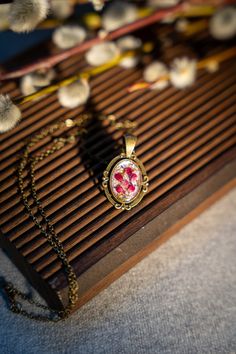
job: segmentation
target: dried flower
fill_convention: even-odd
[[[38,24],[40,22],[46,18],[49,9],[49,5],[47,0],[14,0],[10,6],[9,19],[10,27],[13,31],[18,32],[25,32],[32,31]]]
[[[0,132],[5,132],[13,128],[20,121],[21,117],[21,112],[19,108],[13,103],[8,95],[0,95]]]
[[[20,84],[20,88],[23,95],[29,95],[35,92],[40,88],[47,86],[48,86],[55,77],[55,70],[51,69],[45,72],[39,72],[41,71],[31,73],[26,75],[21,78]]]
[[[228,6],[216,12],[212,17],[210,21],[209,29],[212,36],[217,39],[220,40],[225,40],[231,38],[236,35],[236,8],[232,7],[233,6]]]
[[[186,57],[182,57],[184,58],[175,58],[171,65],[170,76],[170,80],[173,85],[177,88],[182,89],[189,86],[194,83],[196,76],[196,71],[197,69],[196,64],[196,60],[192,59]]]
[[[10,4],[1,4],[0,7],[0,30],[4,30],[8,28],[9,28],[9,23],[8,19],[10,8]]]
[[[171,7],[176,5],[181,1],[179,0],[148,0],[148,4],[153,7],[161,7],[159,8]]]
[[[85,40],[86,36],[86,32],[84,28],[80,26],[76,25],[66,25],[58,28],[54,31],[52,39],[55,45],[60,48],[63,49],[67,49],[75,46],[81,43]]]
[[[130,50],[135,50],[139,49],[142,45],[142,41],[138,38],[134,36],[130,35],[129,35],[119,38],[116,43],[121,52],[124,52]],[[123,68],[127,69],[135,67],[138,63],[139,61],[139,57],[138,55],[134,55],[123,59],[120,61],[119,66],[123,67]]]
[[[105,11],[102,17],[102,24],[105,30],[108,31],[112,31],[120,27],[129,23],[133,22],[138,19],[138,14],[137,7],[133,4],[120,1],[116,1],[111,3]]]
[[[90,88],[87,80],[83,79],[80,80],[75,82],[67,86],[61,87],[58,91],[58,97],[60,104],[64,107],[72,109],[81,105],[82,105],[87,102],[88,99],[90,94]]]
[[[72,15],[74,8],[74,7],[72,3],[70,0],[51,0],[50,5],[52,14],[53,14],[56,18],[63,19],[67,18]]]
[[[168,85],[168,70],[167,66],[163,63],[158,61],[154,61],[146,67],[143,73],[144,80],[150,83],[154,82],[151,86],[152,89],[160,89],[158,90],[165,89]]]
[[[85,55],[85,57],[88,63],[93,66],[99,66],[104,64],[108,62],[118,56],[120,53],[119,49],[114,42],[104,42],[96,45],[91,48]]]

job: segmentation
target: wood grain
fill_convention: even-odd
[[[69,110],[60,107],[55,93],[35,102],[27,103],[23,106],[23,119],[17,127],[1,136],[0,215],[1,232],[0,243],[20,269],[51,306],[59,309],[67,303],[67,284],[61,265],[50,247],[26,213],[19,197],[16,184],[16,167],[26,139],[44,127],[59,120],[77,117],[84,109],[93,110],[95,119],[88,125],[88,133],[81,141],[65,146],[63,150],[52,155],[37,165],[36,180],[39,195],[48,215],[52,221],[77,274],[80,285],[79,307],[166,239],[203,209],[231,186],[236,175],[236,80],[236,64],[233,59],[222,64],[219,71],[213,74],[200,70],[195,84],[188,89],[178,90],[170,86],[162,92],[147,90],[128,94],[127,87],[142,77],[142,67],[126,70],[119,67],[114,68],[92,79],[91,83],[92,93],[88,106]],[[150,191],[140,204],[130,212],[122,212],[114,209],[106,199],[100,188],[102,172],[108,162],[117,152],[117,144],[121,141],[122,133],[96,119],[100,112],[107,114],[114,113],[119,120],[128,119],[135,121],[138,125],[135,132],[138,138],[137,154],[144,164],[150,179]],[[182,54],[195,55],[194,45],[179,39],[173,47],[161,48],[161,57],[169,63],[174,56]],[[59,78],[63,78],[87,67],[83,56],[74,56],[60,64],[57,69]],[[223,45],[214,43],[205,35],[193,42],[208,55],[222,50]],[[15,82],[6,82],[0,87],[1,93],[8,93],[13,97],[19,96],[19,90]],[[168,31],[155,26],[154,31],[160,31],[160,36],[171,36],[171,27]],[[48,138],[35,147],[35,152],[39,152],[49,144]],[[118,251],[121,246],[125,248],[126,260]]]

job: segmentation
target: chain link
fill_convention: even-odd
[[[25,208],[35,225],[40,231],[52,248],[61,262],[67,277],[68,283],[68,305],[61,311],[55,310],[32,299],[28,295],[21,292],[10,283],[5,283],[4,288],[5,292],[9,301],[9,305],[12,312],[19,314],[33,320],[47,322],[57,322],[68,317],[78,301],[78,290],[79,288],[76,275],[65,252],[63,245],[57,235],[53,224],[50,219],[46,214],[45,210],[37,193],[35,171],[38,163],[54,153],[62,149],[66,144],[75,142],[77,137],[86,131],[85,127],[92,118],[92,114],[81,114],[77,120],[68,119],[64,121],[56,123],[46,128],[42,129],[40,133],[34,135],[26,144],[17,168],[17,175],[18,189]],[[121,122],[117,122],[115,115],[100,115],[98,120],[105,120],[116,129],[129,131],[135,128],[136,124],[128,120]],[[32,148],[46,137],[51,137],[53,138],[51,146],[37,155],[33,155]],[[40,309],[50,312],[45,315],[32,313],[23,309],[21,303],[16,299],[20,299]],[[64,137],[54,138],[53,134],[59,130],[74,127],[79,128],[76,133],[68,135]],[[25,179],[29,174],[29,181],[30,191],[26,194],[25,187]],[[36,212],[33,211],[33,205],[30,204],[29,199],[31,197],[36,208]]]

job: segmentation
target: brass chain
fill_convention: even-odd
[[[41,130],[41,132],[33,136],[26,144],[19,163],[17,167],[17,179],[19,192],[26,211],[40,231],[41,235],[46,238],[47,241],[56,254],[62,265],[67,277],[68,285],[68,305],[61,311],[53,309],[34,300],[14,287],[11,283],[7,283],[3,286],[8,299],[11,311],[37,321],[51,322],[57,322],[68,317],[78,301],[78,284],[76,274],[65,252],[63,245],[57,235],[53,224],[47,215],[37,192],[35,175],[36,167],[38,163],[54,153],[60,150],[67,144],[75,142],[77,137],[85,132],[86,125],[92,118],[92,114],[81,114],[78,119],[74,120],[70,119],[56,123],[48,127]],[[136,127],[136,123],[128,120],[117,122],[115,115],[100,115],[98,120],[107,120],[109,124],[118,130],[123,130],[130,131]],[[53,139],[50,147],[46,149],[39,154],[33,155],[32,148],[41,141],[49,136]],[[45,315],[32,313],[23,309],[21,303],[16,299],[18,298],[41,309],[48,311],[49,313]],[[62,129],[68,128],[69,129],[74,127],[80,128],[73,134],[67,135],[64,137],[53,137],[53,134]],[[25,190],[25,179],[29,174],[29,185],[30,189],[28,193]],[[29,200],[30,197],[32,200],[32,206]],[[33,207],[36,207],[36,212],[33,211]]]

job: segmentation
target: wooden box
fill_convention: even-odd
[[[62,151],[49,157],[40,164],[36,175],[39,194],[48,215],[52,221],[77,274],[80,290],[79,307],[108,285],[168,238],[219,197],[235,185],[236,169],[236,65],[235,60],[227,60],[216,73],[199,72],[196,83],[188,89],[178,90],[171,86],[163,91],[143,90],[128,95],[126,87],[141,78],[142,68],[125,70],[120,67],[116,67],[92,79],[91,83],[92,93],[88,108],[93,110],[95,117],[90,124],[82,145],[78,142],[65,147]],[[71,110],[63,109],[59,104],[55,93],[35,102],[23,105],[23,118],[20,124],[10,132],[1,135],[0,175],[1,201],[0,219],[1,227],[1,245],[26,277],[52,307],[61,308],[67,304],[67,282],[58,260],[48,244],[26,213],[20,199],[16,184],[16,168],[25,139],[43,127],[56,121],[77,117],[84,107]],[[100,188],[102,172],[111,158],[117,141],[121,138],[121,133],[103,124],[95,118],[101,112],[115,114],[119,120],[129,119],[138,123],[136,131],[138,139],[137,154],[145,166],[150,178],[150,187],[149,192],[140,204],[131,211],[127,212],[118,211],[108,202]],[[57,69],[59,78],[66,77],[87,66],[82,56],[74,56],[59,65]],[[159,57],[168,62],[174,57],[195,52],[189,43],[179,42],[173,46],[162,47]],[[215,52],[221,50],[222,46],[212,42],[206,35],[193,43],[208,55],[211,49]],[[13,98],[20,94],[16,82],[10,81],[0,87],[1,93],[9,93]],[[91,156],[98,158],[93,160]]]

